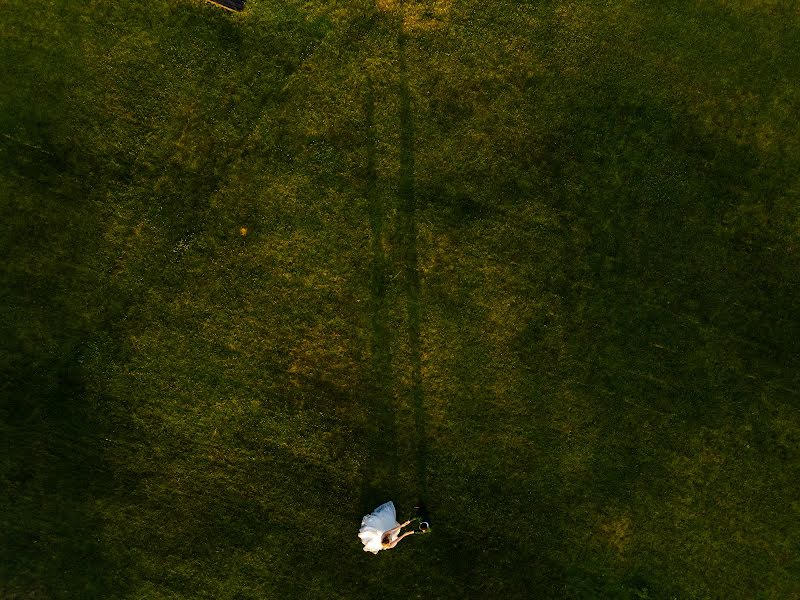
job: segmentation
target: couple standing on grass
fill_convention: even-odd
[[[389,501],[380,506],[362,519],[359,537],[364,545],[364,551],[376,554],[380,551],[394,548],[403,538],[416,533],[428,533],[430,528],[424,506],[421,502],[417,508],[418,517],[400,524],[396,521],[396,511],[393,502]],[[419,530],[410,530],[400,535],[401,529],[419,518]]]

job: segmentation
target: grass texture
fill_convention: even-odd
[[[696,1],[252,0],[236,15],[199,0],[5,0],[0,28],[0,370],[0,596],[7,599],[736,598],[800,598],[800,155],[800,6],[789,0]],[[376,556],[363,552],[356,536],[361,516],[391,498],[405,519],[418,498],[427,499],[434,531]]]

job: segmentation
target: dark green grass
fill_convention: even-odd
[[[0,21],[1,326],[0,595],[4,598],[791,598],[799,595],[800,359],[800,130],[800,19],[795,2],[390,2],[318,3],[249,1],[243,15],[228,14],[204,2],[13,2]],[[376,557],[363,552],[356,535],[361,516],[391,497],[405,519],[419,496],[427,499],[435,530]]]

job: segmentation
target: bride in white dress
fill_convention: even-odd
[[[393,502],[389,501],[378,507],[373,512],[362,519],[359,537],[364,545],[364,551],[376,554],[380,551],[393,548],[404,538],[416,532],[412,530],[400,535],[398,534],[401,529],[411,523],[410,519],[401,525],[396,520],[396,512]]]

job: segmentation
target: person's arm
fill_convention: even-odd
[[[389,546],[389,548],[393,548],[404,538],[415,533],[415,532],[416,531],[412,530],[407,532],[400,536],[392,542]]]
[[[384,535],[387,533],[391,534],[397,532],[398,532],[404,527],[408,525],[411,521],[409,520],[402,524],[385,532]]]

